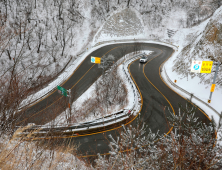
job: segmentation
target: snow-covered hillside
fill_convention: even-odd
[[[96,42],[109,37],[121,37],[120,33],[116,32],[123,31],[125,37],[141,34],[145,38],[167,38],[166,29],[177,29],[185,27],[190,27],[201,22],[213,14],[213,13],[220,5],[221,1],[210,0],[201,2],[198,0],[190,0],[189,3],[185,0],[164,1],[160,0],[130,0],[126,1],[116,0],[103,1],[97,0],[90,1],[86,0],[70,0],[66,1],[62,0],[28,0],[22,0],[18,1],[12,0],[0,1],[0,32],[1,36],[0,61],[0,76],[9,80],[13,69],[13,74],[19,73],[21,81],[26,84],[27,88],[35,88],[43,85],[59,74],[62,69],[75,60],[77,55],[83,50],[89,47],[94,36],[103,23],[105,28],[106,32],[100,30],[95,38]],[[124,15],[117,15],[124,8]],[[127,13],[127,11],[134,9],[134,13]],[[121,25],[125,27],[125,30],[119,30]],[[112,20],[108,17],[115,16]],[[131,21],[137,23],[132,25]],[[121,20],[120,16],[125,16]],[[130,24],[135,27],[129,27]]]
[[[193,94],[202,100],[207,103],[210,95],[211,84],[213,83],[214,72],[211,72],[210,74],[198,73],[191,73],[191,64],[192,60],[212,61],[216,62],[218,61],[222,62],[221,33],[222,29],[221,28],[222,7],[220,7],[214,14],[213,16],[202,23],[201,24],[191,28],[185,28],[180,30],[173,36],[171,40],[175,44],[179,46],[179,50],[167,61],[166,65],[166,69],[169,76],[172,81],[177,80],[176,84],[184,89],[189,92]],[[211,103],[207,105],[209,105],[216,109],[219,114],[222,110],[221,101],[222,103],[222,75],[221,64],[219,70],[216,80],[216,87],[211,99]],[[214,71],[216,70],[216,65],[214,65],[212,69]]]
[[[107,20],[97,33],[94,38],[93,44],[95,44],[101,41],[114,40],[119,40],[123,39],[123,36],[125,39],[136,38],[143,38],[145,34],[144,31],[144,26],[143,21],[140,14],[135,9],[131,8],[126,8],[126,9],[116,12]]]
[[[11,0],[0,2],[1,15],[0,30],[1,37],[0,48],[0,79],[1,106],[2,110],[8,112],[8,106],[18,107],[20,103],[29,93],[40,89],[63,71],[63,69],[76,60],[79,53],[97,42],[110,40],[132,38],[158,39],[172,43],[180,46],[180,49],[193,42],[197,44],[201,35],[201,31],[193,27],[209,18],[222,3],[216,0],[203,1],[195,0],[190,0],[188,4],[186,0],[163,1],[161,0],[154,1],[150,0],[132,0],[124,1],[118,0],[102,1],[96,0],[90,1],[70,0],[66,1],[62,0],[47,0],[33,0],[29,1],[23,0],[19,1]],[[176,34],[169,37],[168,30],[173,30]],[[210,80],[207,76],[203,79],[209,84]],[[217,34],[220,35],[220,28],[217,26]],[[211,43],[210,34],[205,33]],[[188,73],[183,70],[180,76]],[[14,115],[13,108],[10,114]]]
[[[89,27],[90,22],[86,18],[89,16],[86,7],[88,8],[87,1],[83,3],[77,2],[73,5],[68,1],[55,1],[51,0],[45,1],[17,1],[11,0],[9,1],[0,2],[1,14],[0,18],[1,20],[1,30],[4,35],[4,41],[1,41],[0,56],[0,76],[2,76],[6,79],[10,79],[10,76],[12,68],[14,73],[21,75],[21,81],[27,84],[28,87],[35,87],[42,84],[57,75],[70,62],[75,60],[77,55],[81,50],[81,49],[86,47],[91,29],[84,29],[85,27]],[[84,11],[83,15],[78,11]]]
[[[204,35],[206,27],[214,20],[215,16],[221,15],[221,8],[219,8],[212,17],[206,20],[200,24],[191,28],[180,28],[180,23],[175,21],[175,22],[172,28],[176,28],[179,30],[170,38],[166,37],[168,36],[166,32],[161,33],[157,35],[165,35],[159,38],[160,40],[167,41],[179,47],[175,54],[170,58],[166,64],[166,69],[168,74],[172,81],[177,80],[177,85],[178,85],[189,92],[192,93],[203,101],[207,102],[209,95],[210,90],[209,89],[212,82],[211,78],[206,79],[205,83],[201,83],[202,80],[199,74],[190,73],[191,61],[193,57],[184,55],[184,50],[188,50],[186,46],[192,46],[193,49],[197,48],[197,43]],[[140,17],[136,15],[134,10],[130,9],[124,9],[124,10],[116,12],[112,15],[109,18],[98,31],[94,39],[94,43],[101,41],[115,40],[120,39],[131,39],[135,38],[138,39],[146,37],[147,35],[144,31],[145,27],[142,23],[143,21],[139,19]],[[221,88],[217,87],[215,92],[214,92],[211,104],[219,113],[222,109],[220,105],[220,101],[222,101]],[[80,97],[82,98],[72,105],[74,109],[78,108],[85,107],[86,101],[93,96],[95,97],[92,92],[94,87],[91,87],[90,94],[88,91],[87,95]],[[136,17],[132,19],[138,20],[138,22],[134,22],[130,24],[130,28],[123,24],[116,25],[114,24],[119,23],[125,22],[126,25],[124,15],[125,17],[127,12],[129,16],[130,15],[134,15]],[[187,14],[183,13],[179,16],[179,11],[171,14],[171,18],[185,18]],[[58,123],[64,123],[65,117],[65,112],[55,120]],[[132,31],[130,35],[126,35],[126,31],[131,28],[141,30],[138,34]],[[180,69],[175,70],[176,64],[181,63]],[[93,119],[93,115],[92,117],[85,117],[84,119],[89,120]],[[208,77],[212,77],[214,75],[213,73]],[[109,29],[116,26],[116,29]],[[140,20],[141,24],[137,24]],[[130,100],[128,94],[128,101]],[[221,78],[221,75],[217,76]],[[94,114],[88,114],[89,116]],[[159,29],[157,27],[156,31]],[[191,44],[195,42],[196,44]],[[206,76],[206,74],[201,76]],[[186,62],[186,64],[182,64]],[[119,18],[116,17],[119,16]],[[83,119],[81,121],[84,121]]]
[[[198,60],[207,61],[222,62],[222,47],[221,49],[222,43],[222,8],[221,6],[215,13],[210,19],[211,20],[207,20],[205,27],[199,27],[198,33],[192,35],[192,42],[185,47],[178,56],[173,67],[173,71],[175,71],[183,77],[185,77],[189,75],[191,78],[198,76],[200,79],[200,83],[211,84],[214,74],[197,74],[190,72],[190,66],[191,60]],[[222,87],[222,71],[220,68],[216,82],[218,86]]]
[[[198,74],[190,73],[190,64],[191,59],[221,61],[222,29],[222,22],[221,18],[222,14],[221,0],[209,0],[205,1],[195,0],[129,0],[125,1],[119,0],[47,0],[5,0],[0,2],[0,109],[1,127],[0,132],[1,140],[0,144],[1,160],[5,161],[1,164],[1,168],[6,169],[30,168],[45,169],[54,167],[58,169],[70,168],[75,169],[87,169],[86,165],[76,160],[74,156],[59,150],[55,151],[47,151],[27,142],[19,141],[10,142],[4,133],[10,134],[13,123],[14,114],[18,109],[20,102],[32,91],[36,91],[41,88],[62,72],[64,68],[79,58],[78,54],[98,42],[110,40],[136,38],[157,39],[169,42],[175,45],[179,46],[178,51],[169,59],[165,65],[168,74],[172,80],[177,79],[177,85],[178,85],[206,102],[209,96],[213,73],[209,74]],[[217,79],[216,89],[213,95],[211,104],[218,112],[222,111],[221,103],[222,99],[222,74],[221,67]],[[92,86],[80,99],[73,104],[73,110],[89,104],[85,100],[94,99],[95,93],[92,92],[96,86]],[[66,123],[66,114],[62,113],[60,117],[57,117],[56,123]],[[96,117],[92,112],[84,116],[79,121],[89,120]],[[125,106],[129,105],[130,95],[127,93],[127,98],[124,102]],[[169,38],[168,29],[173,30],[175,34]],[[120,109],[112,107],[110,110]]]

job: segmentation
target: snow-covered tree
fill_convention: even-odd
[[[218,169],[221,164],[221,160],[222,146],[218,143],[220,139],[216,135],[220,128],[217,128],[213,120],[208,124],[203,123],[198,121],[198,119],[195,115],[195,108],[189,102],[184,109],[181,105],[177,115],[172,114],[169,118],[169,125],[175,128],[167,135],[160,135],[152,133],[150,129],[143,124],[139,126],[135,127],[130,126],[128,127],[123,126],[123,130],[120,136],[115,139],[110,135],[110,145],[111,150],[107,156],[102,156],[98,153],[98,159],[95,160],[97,169],[169,169]]]

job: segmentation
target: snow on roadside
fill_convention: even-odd
[[[120,64],[118,67],[118,74],[125,84],[128,93],[127,94],[127,103],[124,107],[124,109],[128,110],[128,109],[132,108],[132,107],[134,103],[134,94],[132,90],[132,86],[131,85],[126,78],[126,76],[124,72],[123,71],[123,64]],[[94,95],[95,95],[94,92],[96,84],[96,82],[95,82],[76,100],[72,105],[72,109],[74,114],[74,110],[77,110],[81,108],[86,100],[90,98]],[[70,110],[66,109],[66,111],[62,112],[56,119],[46,124],[47,125],[57,125],[66,124],[66,113]],[[78,121],[78,123],[80,123],[94,120],[95,119],[99,118],[106,115],[100,115],[95,116],[92,114],[91,114],[82,121]],[[120,107],[117,105],[116,104],[115,108],[112,108],[112,112],[111,114],[118,112]],[[148,55],[152,53],[151,51],[145,50],[146,51],[141,51],[141,53],[144,53]],[[126,58],[127,59],[129,59],[133,57],[133,55],[132,54],[128,54]],[[117,62],[120,62],[124,60],[124,58],[122,58]],[[101,77],[96,81],[100,81],[102,77]]]
[[[182,29],[175,34],[172,39],[173,43],[175,44],[179,46],[179,47],[178,51],[175,51],[174,55],[164,64],[168,75],[171,80],[172,81],[177,80],[176,86],[177,85],[205,102],[210,106],[212,107],[220,113],[222,112],[222,107],[221,103],[222,99],[222,89],[216,87],[215,91],[213,93],[211,103],[207,103],[209,98],[211,86],[199,83],[200,81],[201,83],[200,78],[196,76],[197,77],[191,78],[190,76],[186,77],[182,77],[175,72],[172,71],[172,67],[177,59],[177,55],[181,52],[184,47],[189,44],[192,39],[187,37],[193,37],[199,36],[194,40],[197,41],[201,37],[201,33],[204,31],[206,26],[210,19],[209,19],[195,27]],[[203,108],[210,117],[214,116],[218,123],[218,115],[213,113],[206,106],[202,104],[197,102],[196,104],[201,108]],[[214,75],[214,72],[210,73]],[[184,95],[183,94],[182,91],[180,94]],[[194,73],[197,74],[202,74],[200,73]]]
[[[181,79],[179,79],[179,75],[172,71],[171,67],[173,62],[176,58],[176,57],[182,49],[184,45],[186,42],[181,40],[178,44],[179,44],[178,52],[177,50],[176,50],[173,56],[167,61],[165,65],[167,73],[172,81],[174,81],[174,79],[177,79],[178,84],[176,84],[180,86],[184,89],[192,93],[192,91],[188,88],[191,87],[195,90],[196,88],[196,92],[193,94],[198,97],[202,100],[205,100],[206,102],[206,98],[201,97],[202,91],[203,88],[205,91],[205,85],[195,83],[196,79],[190,79],[189,77],[187,82],[187,78]],[[95,86],[95,84],[94,84],[84,93],[80,97],[73,105],[74,106],[81,106],[81,103],[85,100],[91,96]],[[114,43],[107,43],[93,48],[91,49],[86,53],[82,56],[82,60],[93,51],[102,47]],[[65,123],[65,119],[64,112],[59,116],[57,117],[54,123],[56,124]],[[165,45],[169,46],[175,49],[176,49],[175,46],[162,42],[150,41],[146,41],[142,40],[139,42],[149,43],[153,43]],[[212,101],[211,105],[219,112],[221,108],[216,106],[221,106],[217,104],[217,103],[212,100]],[[218,102],[222,100],[220,94],[219,96],[214,94],[212,99],[217,99],[218,99]],[[95,119],[95,117],[90,117],[92,118],[87,119],[87,121]],[[193,31],[197,31],[199,29],[198,27]],[[129,106],[131,102],[129,102],[128,106],[125,107],[125,108],[129,107]],[[186,30],[182,33],[186,34],[187,30]],[[54,82],[54,86],[56,87],[56,82]],[[79,66],[76,63],[75,67]],[[64,77],[59,77],[60,80],[60,78],[62,79]],[[198,105],[197,103],[197,105],[201,107],[201,105]],[[135,42],[133,41],[128,41],[131,42]],[[213,116],[216,118],[216,115]],[[177,40],[175,39],[174,39],[175,41]],[[49,123],[48,123],[49,125],[51,124]],[[117,42],[120,43],[122,42]]]
[[[76,60],[57,78],[46,87],[36,93],[33,94],[29,96],[20,104],[20,108],[25,106],[30,103],[36,102],[41,99],[50,92],[52,92],[52,90],[55,90],[57,86],[58,85],[62,84],[65,80],[69,78],[87,56],[94,51],[102,47],[113,43],[108,43],[110,44],[103,44],[99,46],[93,47],[89,49],[87,49],[84,53],[79,56],[77,60]]]
[[[174,55],[165,63],[165,67],[168,75],[172,81],[177,80],[177,85],[189,92],[194,94],[197,97],[206,102],[209,96],[210,92],[210,86],[199,84],[200,80],[198,77],[191,79],[188,75],[188,77],[181,78],[181,76],[171,70],[175,60],[177,60],[177,56],[182,50],[185,47],[193,41],[197,41],[201,34],[204,30],[206,26],[210,19],[206,20],[199,25],[191,28],[180,28],[176,26],[178,30],[172,38],[168,39],[166,33],[162,40],[163,42],[157,41],[149,41],[141,40],[136,42],[153,43],[160,44],[169,46],[175,49]],[[106,45],[117,43],[115,37],[106,35],[102,38],[101,36],[99,40],[102,41],[112,40],[113,42],[108,43],[94,47],[81,56],[78,63],[72,65],[73,69],[69,69],[58,78],[59,79],[49,85],[55,88],[58,84],[58,82],[62,82],[64,77],[68,78],[67,74],[71,75],[73,71],[78,65],[82,61],[93,51],[102,47]],[[216,109],[218,112],[222,112],[222,107],[220,104],[222,100],[222,90],[216,87],[215,91],[213,94],[212,101],[209,105]],[[119,40],[123,40],[122,42],[126,42],[130,43],[131,42],[135,43],[135,41],[123,41],[129,39],[140,39],[142,35],[138,34],[139,35],[133,35],[118,37]],[[90,89],[87,90],[79,99],[79,103],[75,104],[79,106],[82,100],[90,97],[93,90],[93,84]],[[48,88],[47,90],[40,92],[31,98],[37,98],[43,94],[47,92]],[[172,42],[175,45],[170,45],[164,42],[168,42]],[[97,42],[94,38],[94,42],[91,44],[95,44]],[[143,37],[146,37],[145,32]],[[101,28],[98,32],[99,32],[103,29]],[[176,45],[179,48],[175,48]],[[117,42],[121,43],[121,41]]]

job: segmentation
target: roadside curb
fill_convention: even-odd
[[[133,81],[128,71],[128,67],[130,63],[131,63],[137,59],[142,55],[138,54],[128,58],[125,62],[123,56],[120,60],[124,60],[119,62],[124,62],[122,66],[123,71],[125,75],[125,80],[127,80],[131,87],[134,95],[133,94],[134,98],[133,106],[129,109],[125,109],[107,116],[103,117],[87,122],[75,124],[68,124],[60,126],[54,125],[56,126],[44,125],[34,125],[30,128],[27,129],[19,135],[24,135],[29,134],[31,130],[35,139],[36,135],[39,138],[44,137],[47,135],[57,136],[61,135],[65,137],[65,136],[70,135],[77,137],[78,136],[91,135],[87,133],[95,134],[95,130],[97,133],[107,131],[117,128],[118,128],[123,124],[127,124],[127,122],[133,120],[135,116],[139,114],[139,112],[141,109],[141,103],[140,105],[141,97],[136,86]]]
[[[169,87],[173,89],[174,88],[176,88],[178,91],[180,95],[181,95],[189,100],[192,99],[192,102],[198,106],[199,107],[196,101],[200,102],[209,108],[215,113],[219,116],[220,116],[220,113],[218,112],[212,107],[205,102],[200,99],[191,93],[190,93],[177,85],[173,82],[171,80],[167,74],[165,67],[164,65],[162,68],[161,76],[165,82],[165,83],[169,85]],[[190,99],[189,98],[190,96]]]
[[[88,48],[85,50],[79,53],[77,56],[81,56],[76,60],[67,68],[57,77],[53,82],[49,83],[46,87],[39,91],[29,96],[22,102],[20,107],[19,110],[21,110],[26,107],[29,107],[33,105],[46,97],[55,91],[58,85],[62,86],[61,85],[77,70],[79,65],[84,61],[89,54],[96,50],[108,45],[114,44],[125,43],[149,43],[160,44],[168,46],[175,49],[179,48],[171,43],[166,42],[156,39],[126,39],[124,40],[115,40],[99,42],[100,43],[95,44],[90,48]]]

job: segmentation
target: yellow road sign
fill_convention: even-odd
[[[101,58],[97,57],[91,57],[91,61],[92,63],[101,64]]]
[[[210,93],[211,92],[214,92],[215,86],[215,84],[212,84],[211,89]]]
[[[200,73],[211,73],[212,65],[213,65],[213,61],[202,61],[202,63]]]

